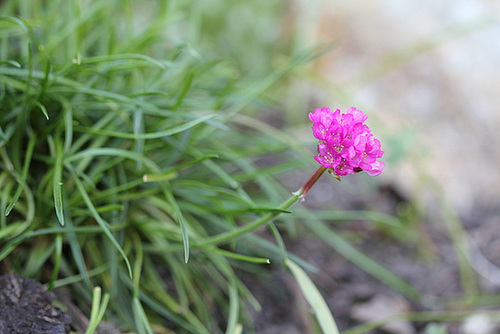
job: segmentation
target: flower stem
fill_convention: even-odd
[[[246,225],[237,228],[230,231],[213,236],[205,240],[200,242],[195,242],[190,246],[198,248],[207,246],[212,245],[220,244],[242,236],[243,235],[252,231],[260,227],[270,223],[283,213],[281,212],[273,212],[267,214],[260,218]],[[280,205],[278,209],[282,210],[286,210],[293,206],[301,197],[301,194],[294,193],[291,197]]]
[[[215,235],[199,242],[195,242],[191,244],[191,248],[202,248],[207,246],[220,244],[242,236],[262,226],[269,224],[282,214],[282,212],[273,212],[267,214],[260,218],[246,225],[237,228],[230,231]],[[279,210],[286,210],[293,206],[299,199],[304,200],[306,194],[327,169],[321,166],[304,185],[297,191],[292,193],[292,196],[278,207]]]
[[[312,187],[319,179],[327,169],[328,168],[326,168],[322,166],[318,168],[318,169],[311,177],[300,189],[293,193],[295,195],[299,195],[300,199],[304,200],[307,193]]]

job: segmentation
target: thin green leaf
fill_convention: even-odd
[[[177,176],[176,172],[180,170],[201,162],[205,160],[218,158],[218,155],[214,154],[210,154],[186,162],[178,165],[174,167],[168,169],[160,174],[145,174],[143,177],[144,182],[167,181]]]
[[[49,116],[47,111],[44,105],[37,101],[33,102],[39,107],[42,112],[43,115],[45,116],[46,120],[49,120]]]
[[[152,329],[146,314],[139,299],[140,298],[134,297],[132,301],[133,308],[134,318],[136,325],[138,328],[138,334],[152,334],[154,333]]]
[[[178,108],[182,103],[189,90],[190,89],[194,78],[195,78],[194,73],[191,72],[185,76],[184,83],[178,95],[177,100],[176,102],[172,108],[174,110],[178,109]]]
[[[97,211],[89,196],[86,191],[84,186],[77,176],[73,171],[72,168],[67,168],[71,173],[73,177],[73,180],[85,202],[91,214],[100,226],[105,234],[124,259],[130,277],[132,277],[132,270],[131,265],[124,251],[117,241],[114,237],[110,230],[106,221],[104,221]]]
[[[237,289],[233,284],[229,284],[229,310],[228,321],[225,334],[234,334],[236,330],[236,328],[239,312],[238,290]]]
[[[282,213],[289,214],[292,212],[291,211],[283,209],[277,208],[267,208],[263,207],[247,208],[224,209],[218,208],[212,208],[208,207],[205,209],[209,212],[215,212],[219,213],[236,215],[240,214],[251,213],[274,213],[280,214]]]
[[[153,133],[131,133],[121,132],[109,130],[104,130],[89,128],[78,126],[75,127],[75,130],[100,135],[112,137],[131,139],[137,140],[140,139],[152,139],[166,137],[178,133],[185,131],[201,123],[213,118],[217,116],[216,114],[211,114],[209,115],[201,116],[193,120],[166,130]]]
[[[284,242],[278,229],[275,225],[276,224],[272,223],[268,225],[273,235],[278,246],[279,252],[283,267],[285,267],[288,256]]]
[[[303,270],[297,265],[290,260],[286,260],[286,265],[290,270],[295,278],[304,296],[312,308],[322,330],[326,334],[339,334],[339,331],[327,304],[314,284]]]
[[[0,61],[0,64],[8,64],[12,66],[17,68],[21,68],[22,67],[21,64],[14,60],[7,60],[3,61]]]
[[[4,133],[0,127],[0,139],[1,137],[0,144],[0,148],[4,146],[10,138],[11,138],[15,131],[15,125],[11,123],[6,126],[6,129]]]
[[[75,257],[76,264],[82,264],[82,268],[85,268],[85,263],[78,244],[75,233],[83,234],[84,233],[104,233],[101,227],[88,226],[84,227],[73,227],[68,215],[65,223],[67,223],[65,227],[58,227],[41,229],[31,232],[25,233],[11,240],[0,249],[0,261],[4,259],[17,245],[24,241],[37,236],[57,234],[67,234],[70,246],[70,248],[73,245],[72,238],[72,234],[75,238],[74,243],[81,255],[77,258]],[[5,232],[10,231],[10,226],[12,226],[11,231],[24,227],[23,224],[13,224],[0,231]],[[123,229],[127,226],[123,225],[116,225],[109,227],[114,231],[118,231]],[[81,262],[77,259],[81,257]],[[82,271],[82,277],[84,274]]]
[[[97,320],[98,315],[101,301],[101,295],[102,291],[100,287],[95,287],[93,290],[93,296],[92,301],[91,314],[89,319],[89,323],[86,331],[85,334],[93,334],[97,328],[98,324],[99,324]]]
[[[136,298],[139,296],[140,286],[141,273],[143,264],[144,256],[142,242],[137,234],[132,235],[133,246],[136,256],[133,268],[134,272],[133,279],[133,297]]]
[[[452,241],[459,270],[462,288],[465,294],[472,296],[478,294],[478,288],[477,275],[475,271],[469,243],[467,237],[467,233],[455,209],[451,207],[451,205],[444,200],[445,196],[443,195],[439,201],[440,207],[442,208],[444,219],[451,241]]]
[[[65,153],[69,153],[70,151],[73,139],[73,112],[71,106],[65,101],[67,100],[62,100],[65,102],[64,105],[64,124],[65,132],[64,151]]]
[[[144,163],[148,169],[154,170],[154,171],[158,170],[157,165],[150,159],[134,152],[128,151],[123,149],[115,148],[94,148],[81,151],[65,158],[65,163],[70,163],[82,159],[98,156],[110,156],[121,157],[133,160]]]
[[[69,208],[62,206],[64,210],[63,215],[68,218],[63,221],[65,222],[64,233],[66,233],[66,236],[72,255],[81,277],[87,289],[91,290],[92,286],[87,269],[87,267],[80,244],[77,237],[77,232],[82,232],[75,230],[75,229],[71,215],[69,213]],[[85,226],[84,230],[87,231],[92,230]],[[44,230],[39,230],[35,232],[41,233],[45,231]],[[62,227],[52,229],[55,230],[61,230]],[[64,202],[68,198],[64,197]],[[51,232],[49,228],[47,233]]]
[[[142,135],[144,132],[144,125],[143,114],[141,110],[136,110],[133,115],[133,133],[136,135]],[[143,155],[144,151],[144,149],[145,139],[140,138],[135,141],[135,152],[139,155]],[[137,162],[137,168],[139,171],[142,167],[142,164],[139,162]]]
[[[139,298],[140,292],[140,282],[142,275],[142,270],[144,258],[144,254],[142,246],[142,241],[137,234],[133,234],[133,243],[136,256],[134,263],[133,291],[132,301],[134,318],[136,326],[139,334],[152,334],[153,331]]]
[[[65,277],[61,279],[55,281],[53,285],[53,289],[61,287],[69,286],[73,284],[82,282],[83,278],[80,274],[77,273],[76,275]],[[88,275],[89,277],[93,277],[101,275],[105,272],[109,270],[108,265],[105,265],[98,267],[88,271]],[[88,291],[92,290],[92,289],[91,285],[88,289]]]
[[[20,27],[26,34],[29,30],[24,21],[16,17],[12,16],[0,16],[0,20],[3,21],[8,21],[14,23]]]
[[[282,250],[273,243],[267,240],[257,236],[253,235],[247,236],[248,242],[250,249],[255,249],[256,245],[263,251],[268,252],[279,255],[281,259],[283,258],[281,254]],[[317,273],[320,271],[318,268],[295,255],[288,253],[287,256],[290,260],[297,264],[306,270],[313,273]]]
[[[316,220],[307,225],[314,233],[347,259],[378,279],[389,286],[399,291],[409,298],[416,300],[420,300],[422,296],[421,292],[412,285],[360,251],[358,250],[330,229],[325,224],[318,220]]]
[[[154,66],[155,66],[164,70],[168,69],[170,67],[175,66],[170,62],[161,62],[151,57],[145,55],[139,54],[116,54],[114,55],[98,56],[86,58],[82,59],[81,64],[90,64],[106,62],[117,61],[140,60],[149,63]]]
[[[187,225],[185,221],[181,211],[175,199],[173,194],[170,190],[163,186],[164,193],[167,200],[172,207],[178,222],[181,227],[182,231],[183,242],[184,254],[184,259],[185,263],[188,263],[189,257],[189,238],[188,234]]]
[[[43,79],[40,84],[41,87],[40,87],[38,95],[35,102],[39,107],[42,111],[42,112],[48,121],[49,117],[47,111],[43,105],[38,101],[42,101],[44,99],[46,90],[49,84],[49,82],[51,71],[51,65],[50,61],[46,61],[45,71],[45,75]]]
[[[47,93],[54,94],[60,94],[62,93],[71,95],[74,94],[83,94],[96,97],[97,99],[110,100],[123,103],[125,104],[143,109],[145,113],[162,116],[168,115],[175,116],[172,112],[160,110],[157,106],[142,100],[134,99],[124,95],[109,91],[84,87],[74,82],[67,82],[65,86],[53,86],[49,87]],[[5,72],[7,74],[17,74],[21,76],[22,70],[17,70],[21,73],[17,73],[12,69],[0,69],[0,74]],[[36,74],[42,74],[44,73],[33,72]]]
[[[5,211],[5,216],[8,216],[14,207],[18,200],[23,189],[26,184],[26,180],[28,175],[29,168],[35,144],[36,144],[36,138],[32,135],[28,144],[26,151],[23,169],[19,180],[18,181],[18,186],[13,199],[11,203],[7,207]]]
[[[209,250],[215,253],[218,253],[226,257],[238,260],[252,263],[269,264],[271,263],[269,259],[244,255],[232,252],[218,248],[214,248]]]
[[[0,240],[4,239],[5,238],[10,238],[11,236],[12,235],[10,234],[15,235],[17,229],[21,228],[22,227],[22,223],[13,223],[1,228],[0,229]],[[1,255],[0,257],[1,259]]]
[[[61,262],[63,246],[63,239],[61,234],[57,234],[55,240],[54,262],[54,266],[52,270],[52,273],[50,281],[48,283],[47,289],[52,290],[54,286],[54,282],[55,282],[59,274],[59,270]]]
[[[204,240],[194,243],[193,246],[198,247],[204,247],[210,245],[214,245],[223,243],[240,237],[260,227],[270,223],[276,219],[282,212],[273,212],[265,215],[261,218],[257,219],[252,222],[247,224],[231,230],[208,238]],[[286,201],[281,204],[277,209],[282,210],[287,210],[296,203],[299,199],[299,195],[293,195]]]
[[[91,311],[91,315],[89,320],[89,324],[85,333],[86,334],[93,334],[96,330],[103,317],[109,301],[110,297],[106,292],[103,297],[101,302],[101,287],[95,287],[93,291],[92,307]]]
[[[164,182],[177,178],[178,174],[179,173],[173,172],[169,172],[171,173],[153,174],[144,174],[143,177],[143,182]]]
[[[294,214],[295,216],[306,219],[314,215],[314,217],[327,221],[343,221],[362,220],[385,224],[392,226],[401,226],[401,221],[396,217],[375,211],[369,211],[355,210],[351,211],[347,210],[316,210],[313,212],[306,210],[297,210]]]
[[[55,155],[56,154],[54,165],[53,190],[54,204],[56,215],[61,226],[65,226],[62,188],[63,184],[62,179],[63,159],[63,155],[62,148],[57,144]]]

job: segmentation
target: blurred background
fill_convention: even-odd
[[[265,15],[249,13],[243,4],[229,11],[226,20],[254,21],[255,27],[245,33],[264,40],[275,38],[274,49],[289,40],[288,52],[293,55],[315,45],[328,46],[329,50],[311,62],[293,71],[288,78],[275,111],[260,116],[313,149],[308,126],[307,113],[323,105],[344,110],[353,105],[370,115],[368,122],[377,136],[381,138],[385,152],[386,170],[377,180],[345,178],[341,186],[324,177],[308,196],[307,205],[316,208],[368,209],[374,207],[400,217],[405,224],[402,229],[390,231],[390,240],[374,231],[361,237],[356,233],[366,228],[352,223],[346,230],[354,233],[362,250],[424,291],[441,296],[456,296],[461,293],[479,295],[478,285],[489,292],[498,291],[500,274],[500,247],[498,227],[500,223],[500,172],[500,136],[498,130],[500,123],[498,87],[500,83],[500,4],[493,1],[397,1],[292,1],[283,3],[270,22],[279,22],[279,26],[268,26]],[[359,272],[353,272],[337,256],[327,256],[320,261],[322,252],[302,238],[297,252],[328,272],[335,283],[322,282],[342,329],[343,319],[372,320],[381,314],[414,310],[412,306],[393,295],[375,292],[379,286]],[[448,326],[449,332],[480,333],[479,325]],[[415,329],[407,324],[386,331],[397,333],[415,333]],[[265,54],[246,54],[245,64],[253,64]],[[228,24],[226,33],[231,34],[239,30],[238,24]],[[493,325],[486,324],[484,333],[496,332]],[[460,278],[470,283],[460,286]],[[246,38],[250,46],[253,38]]]
[[[481,284],[497,291],[499,274],[498,267],[500,208],[498,202],[500,195],[499,151],[500,137],[498,130],[500,119],[499,106],[500,45],[499,4],[493,1],[451,1],[431,2],[343,1],[295,1],[286,8],[297,31],[295,46],[305,47],[308,43],[333,41],[334,49],[316,60],[310,69],[314,73],[309,81],[292,84],[287,112],[296,114],[290,118],[300,119],[302,110],[325,105],[343,109],[353,105],[370,115],[369,123],[384,144],[386,168],[379,179],[382,197],[392,196],[394,207],[399,214],[425,223],[412,231],[417,235],[417,248],[436,260],[430,271],[411,264],[416,259],[411,256],[402,261],[397,260],[401,250],[397,251],[383,239],[376,241],[386,245],[374,247],[364,243],[369,255],[377,254],[375,247],[384,253],[376,255],[382,263],[391,263],[392,268],[419,286],[439,294],[446,293],[453,284],[456,272],[444,274],[457,259],[450,256],[449,241],[453,239],[472,251],[470,263],[484,280]],[[388,300],[374,298],[366,307],[352,313],[370,318],[370,312],[384,307]],[[442,226],[453,235],[443,239]],[[336,202],[337,192],[326,200]],[[457,241],[455,235],[463,233],[464,240]],[[399,237],[402,242],[409,232],[402,232]],[[308,92],[308,101],[301,99],[304,91]],[[467,328],[449,330],[464,332]],[[477,326],[471,333],[481,330]]]
[[[500,189],[491,185],[499,183],[497,170],[499,155],[497,149],[500,140],[497,132],[499,115],[495,107],[500,97],[497,92],[500,48],[498,17],[500,6],[493,1],[444,1],[437,4],[430,1],[419,2],[403,1],[392,3],[372,0],[369,4],[359,1],[327,1],[305,2],[295,1],[288,9],[296,21],[298,33],[296,44],[303,46],[318,41],[335,41],[337,48],[316,61],[314,65],[318,86],[309,94],[314,103],[344,106],[355,105],[369,113],[375,125],[386,138],[388,166],[383,181],[396,181],[397,187],[408,194],[426,182],[430,185],[438,185],[457,210],[466,215],[478,210],[495,208]]]

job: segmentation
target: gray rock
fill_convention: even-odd
[[[54,294],[46,290],[43,285],[37,282],[18,275],[10,274],[0,276],[0,333],[12,333],[21,334],[26,333],[49,334],[65,334],[70,333],[70,317],[62,311],[51,304],[55,298]]]

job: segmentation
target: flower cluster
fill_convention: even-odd
[[[381,147],[380,141],[373,136],[370,129],[367,125],[363,124],[368,117],[361,111],[353,107],[349,108],[346,113],[342,113],[338,108],[334,113],[327,107],[316,109],[314,113],[309,113],[309,118],[313,123],[312,130],[315,137],[319,140],[318,149],[318,155],[314,157],[323,167],[332,169],[337,176],[341,176],[365,171],[371,176],[376,176],[380,174],[384,167],[384,163],[376,159],[381,158],[384,152],[380,149]]]

